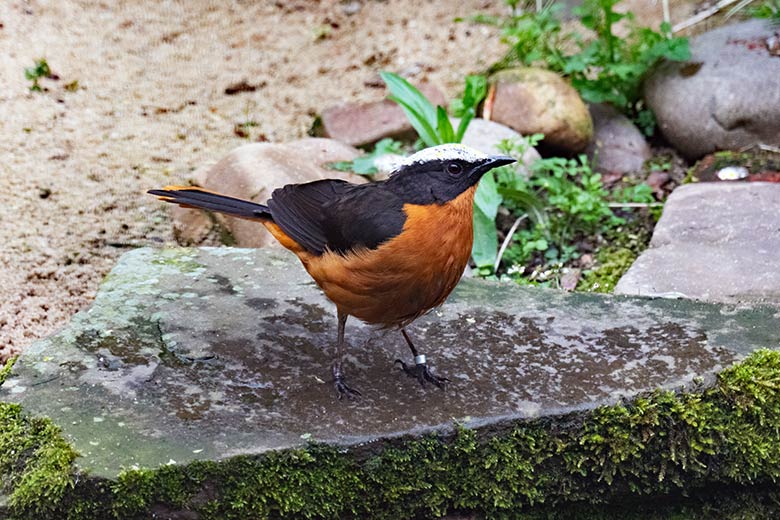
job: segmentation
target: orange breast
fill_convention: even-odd
[[[330,252],[317,256],[295,251],[312,277],[340,310],[369,323],[387,326],[403,326],[444,301],[457,284],[467,264],[471,252],[473,237],[473,203],[475,188],[471,188],[452,201],[442,205],[404,205],[407,218],[402,233],[375,249],[357,251],[344,256]]]

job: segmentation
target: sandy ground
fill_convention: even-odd
[[[0,255],[0,358],[61,327],[70,316],[90,303],[103,276],[129,247],[150,245],[156,247],[174,243],[166,208],[144,194],[147,189],[185,178],[195,167],[216,161],[234,147],[247,142],[233,133],[234,124],[253,119],[252,140],[261,133],[272,142],[304,137],[318,111],[338,101],[382,98],[382,90],[365,85],[376,81],[378,70],[415,72],[441,86],[450,97],[458,93],[463,75],[481,70],[504,52],[492,28],[453,23],[453,17],[503,9],[502,2],[397,0],[356,2],[316,1],[143,1],[7,0],[0,2]],[[48,92],[31,94],[22,71],[43,56],[60,79],[42,81]],[[224,94],[227,86],[244,79],[259,89],[231,96]],[[63,86],[77,79],[80,89],[70,93]]]
[[[187,178],[196,167],[213,162],[246,140],[233,134],[234,124],[256,120],[250,138],[281,141],[304,137],[318,111],[339,101],[380,99],[384,94],[377,86],[379,70],[390,70],[435,82],[450,98],[460,92],[463,75],[484,70],[506,51],[493,28],[454,22],[454,18],[479,12],[502,13],[504,1],[338,0],[172,1],[0,0],[0,359],[61,327],[70,316],[90,303],[101,280],[122,253],[132,247],[173,245],[168,209],[144,194],[147,189]],[[44,93],[32,93],[22,71],[43,56],[60,80],[43,80]],[[631,8],[660,17],[660,4],[653,0],[628,0]],[[243,80],[258,87],[255,91],[226,96],[225,88]],[[72,93],[63,87],[76,80],[80,88]]]

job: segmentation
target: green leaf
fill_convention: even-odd
[[[382,71],[380,76],[386,84],[391,94],[388,98],[401,106],[410,122],[427,146],[434,146],[443,143],[435,131],[437,124],[437,110],[423,94],[406,80],[398,75],[390,72]]]
[[[532,222],[545,228],[549,228],[549,220],[544,203],[541,198],[531,191],[523,191],[515,189],[504,189],[500,191],[504,198],[510,200],[519,206],[529,217]]]
[[[474,117],[475,114],[474,109],[469,109],[466,113],[462,115],[457,131],[455,138],[455,142],[461,143],[462,141],[468,126]]]
[[[480,209],[483,213],[491,219],[495,219],[499,207],[503,199],[499,191],[493,172],[488,172],[481,180],[478,185],[475,195],[474,203],[476,208]]]
[[[487,93],[487,81],[486,77],[479,75],[468,75],[465,80],[465,86],[463,95],[461,99],[463,111],[461,113],[453,112],[456,117],[462,117],[466,110],[474,108],[480,103]]]
[[[474,207],[474,244],[472,250],[472,257],[477,267],[493,266],[498,248],[498,240],[495,222],[498,209],[502,201],[494,175],[490,172],[484,176],[478,185],[475,196]]]
[[[472,250],[472,257],[475,263],[478,268],[488,267],[492,267],[495,261],[498,248],[498,238],[494,219],[485,214],[481,209],[475,208],[473,217],[474,233],[474,240]]]
[[[417,111],[404,101],[396,96],[389,96],[388,99],[397,103],[401,107],[410,123],[418,134],[426,146],[435,146],[441,143],[438,135],[435,130],[435,126],[438,122],[434,118],[432,122],[426,119]]]
[[[338,171],[347,172],[353,171],[353,161],[336,161],[332,162],[326,163],[326,166],[330,169]]]
[[[442,143],[450,143],[457,142],[455,138],[456,137],[450,121],[446,111],[443,107],[437,105],[437,133]]]

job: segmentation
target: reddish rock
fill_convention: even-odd
[[[490,78],[490,86],[484,106],[483,118],[504,124],[524,135],[542,133],[545,137],[543,143],[546,147],[565,152],[578,152],[583,150],[590,141],[593,133],[593,123],[587,108],[577,92],[571,85],[558,75],[547,70],[529,67],[505,70],[497,73]]]
[[[334,139],[353,146],[361,146],[373,143],[385,137],[397,138],[412,135],[414,131],[402,110],[396,103],[388,100],[367,103],[346,103],[326,109],[321,115],[321,126],[314,131],[320,135]],[[442,92],[431,84],[423,83],[416,86],[435,105],[446,106],[446,101]]]

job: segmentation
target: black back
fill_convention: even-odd
[[[372,249],[402,232],[406,217],[403,208],[403,202],[397,195],[385,189],[383,183],[355,185],[345,181],[328,179],[308,183],[291,185],[275,190],[267,204],[273,219],[285,233],[311,253],[319,255],[328,250],[343,254],[361,247]]]
[[[428,205],[440,205],[449,202],[476,184],[485,172],[498,165],[514,162],[511,157],[468,156],[458,145],[443,145],[453,147],[450,157],[435,157],[406,164],[384,182],[356,185],[340,180],[322,180],[303,184],[291,185],[275,190],[267,204],[273,219],[285,233],[311,253],[319,255],[329,250],[342,254],[361,248],[373,249],[401,233],[407,218],[403,204]]]

